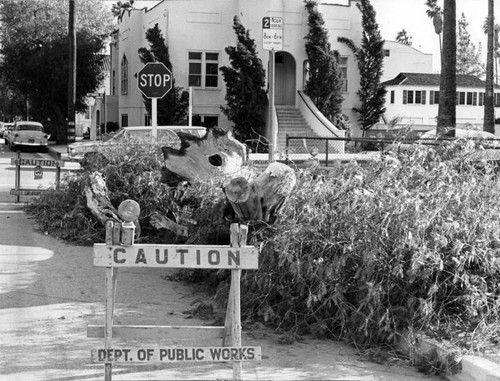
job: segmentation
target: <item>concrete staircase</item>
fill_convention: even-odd
[[[276,110],[278,122],[278,135],[277,140],[278,150],[285,153],[286,145],[286,136],[309,136],[316,137],[318,136],[307,123],[300,111],[300,110],[293,106],[285,105],[276,105]],[[290,146],[293,147],[295,152],[302,151],[307,154],[307,152],[303,146],[302,148],[298,140],[290,140]]]

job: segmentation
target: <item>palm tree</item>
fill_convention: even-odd
[[[494,67],[493,63],[494,41],[494,13],[493,6],[494,0],[488,0],[487,41],[487,51],[486,74],[486,80],[484,104],[484,119],[483,130],[489,132],[494,133],[494,94],[493,90],[494,86]]]
[[[425,12],[428,16],[433,22],[435,33],[438,34],[440,49],[440,53],[442,57],[442,51],[441,34],[443,30],[443,25],[442,12],[441,8],[437,4],[437,0],[427,0],[426,5],[429,9]]]
[[[111,13],[121,21],[122,18],[125,12],[125,11],[129,11],[133,8],[134,0],[131,0],[127,1],[118,1],[114,4],[112,6]]]
[[[495,23],[494,30],[494,74],[494,84],[498,85],[498,81],[499,77],[498,70],[499,63],[498,62],[500,58],[500,42],[499,38],[500,34],[500,25]],[[483,31],[487,36],[488,32],[488,17],[486,17],[484,22],[483,25]]]
[[[457,38],[456,31],[456,0],[444,0],[443,23],[443,46],[441,64],[440,87],[440,96],[438,112],[437,129],[438,136],[445,133],[449,136],[454,136],[454,130],[447,130],[456,126],[456,66],[457,59],[456,54],[456,42]]]
[[[397,33],[396,40],[397,42],[410,46],[412,45],[412,36],[410,35],[408,35],[407,31],[404,29],[401,30],[401,31]]]

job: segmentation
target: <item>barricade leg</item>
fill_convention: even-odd
[[[241,318],[240,291],[241,269],[231,270],[231,279],[227,310],[226,312],[225,327],[223,342],[223,346],[241,347]],[[231,247],[241,247],[246,245],[248,231],[248,227],[245,225],[231,224],[230,230],[231,236]],[[233,380],[241,380],[242,365],[240,361],[235,361],[233,364]]]
[[[107,354],[112,345],[112,335],[113,313],[113,305],[112,300],[114,299],[113,290],[113,268],[108,266],[105,270],[106,296],[105,326],[105,343],[104,347]],[[112,381],[112,363],[108,362],[109,363],[105,363],[105,381]]]
[[[114,309],[116,294],[118,272],[119,268],[107,267],[105,269],[106,304],[105,319],[105,349],[106,351],[112,348],[112,334],[114,315]],[[108,221],[106,225],[106,243],[115,244],[119,243],[120,238],[119,231],[117,235],[117,230],[115,226],[117,224],[112,221]],[[105,363],[105,381],[112,381],[112,363],[110,362]],[[121,223],[117,225],[121,227]]]

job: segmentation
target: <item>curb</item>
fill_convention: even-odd
[[[447,376],[446,379],[450,381],[500,381],[500,366],[494,362],[482,357],[474,356],[464,356],[461,362],[461,372],[457,374]]]
[[[409,357],[413,365],[424,370],[439,367],[445,374],[445,379],[449,381],[500,381],[500,365],[486,358],[478,356],[466,356],[462,355],[460,349],[454,345],[445,341],[438,341],[422,334],[406,331],[400,334],[397,344],[397,348],[400,352]]]
[[[52,147],[49,146],[48,149],[48,154],[53,157],[57,160],[61,160],[61,152],[58,151]]]

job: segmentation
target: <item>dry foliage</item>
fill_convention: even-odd
[[[353,341],[360,345],[384,345],[394,343],[399,330],[406,328],[453,340],[468,351],[480,351],[499,340],[500,298],[500,186],[498,177],[492,167],[483,162],[480,169],[464,160],[471,144],[458,143],[440,147],[419,147],[407,153],[387,153],[381,161],[365,167],[353,163],[337,168],[335,173],[325,174],[303,171],[298,174],[297,185],[272,225],[253,227],[252,242],[260,246],[260,270],[243,272],[242,312],[248,321],[265,321],[291,334],[308,332],[321,336]],[[145,242],[172,243],[177,237],[163,236],[148,225],[148,215],[157,210],[180,222],[187,209],[196,224],[189,224],[190,244],[228,243],[229,221],[225,220],[224,199],[220,181],[170,188],[160,182],[161,156],[158,147],[131,147],[120,151],[102,170],[115,205],[128,198],[138,200],[142,210],[140,218]],[[82,172],[66,180],[65,193],[42,195],[28,207],[42,229],[64,239],[79,243],[103,242],[104,228],[94,221],[82,202],[82,187],[86,174]],[[217,284],[227,280],[226,272],[218,272],[208,277]],[[188,275],[194,280],[199,274],[193,271]]]

